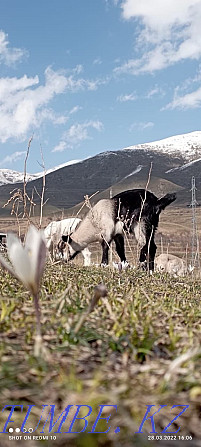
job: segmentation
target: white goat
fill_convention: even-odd
[[[46,228],[44,229],[44,233],[46,241],[47,248],[50,254],[52,260],[62,259],[66,260],[65,252],[63,257],[59,251],[58,252],[57,246],[63,234],[68,235],[75,230],[78,225],[82,220],[78,218],[69,218],[58,221],[54,221],[50,222]],[[82,252],[83,257],[85,266],[89,266],[91,263],[91,253],[87,247]]]
[[[170,254],[162,254],[155,258],[155,267],[157,271],[162,272],[168,273],[177,276],[184,276],[188,271],[186,262],[182,259],[174,255]]]

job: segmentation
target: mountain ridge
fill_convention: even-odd
[[[24,172],[21,172],[4,168],[5,169],[0,169],[0,186],[7,184],[11,184],[20,183],[24,181]],[[55,167],[44,171],[46,175],[52,172],[62,168],[69,165],[82,162],[82,160],[71,160]],[[28,182],[33,180],[44,176],[44,172],[39,172],[34,174],[26,173],[26,181]]]
[[[46,170],[46,175],[52,172],[67,166],[74,164],[81,163],[86,160],[98,156],[102,157],[106,157],[111,153],[115,155],[116,152],[130,150],[141,150],[150,151],[150,149],[156,152],[161,152],[167,154],[167,153],[171,156],[181,156],[187,161],[194,161],[196,157],[201,156],[201,131],[194,131],[192,132],[183,134],[169,137],[151,142],[134,145],[126,147],[117,151],[107,151],[103,152],[91,157],[81,160],[71,160],[52,168]],[[13,183],[18,183],[23,182],[24,177],[24,173],[13,170],[5,169],[0,169],[0,186],[4,184]],[[37,178],[43,177],[44,173],[43,172],[39,172],[33,174],[27,173],[26,178],[27,181],[31,181]]]
[[[124,149],[134,150],[135,149],[141,149],[145,150],[147,149],[167,153],[174,156],[177,154],[181,154],[184,159],[188,161],[192,161],[192,157],[198,157],[198,152],[201,157],[201,131],[194,131],[194,132],[173,136],[163,139],[152,142],[140,144],[128,147]]]
[[[139,145],[115,151],[107,151],[81,161],[65,165],[55,170],[51,170],[46,176],[46,181],[45,200],[49,200],[44,209],[47,214],[72,209],[84,200],[84,196],[96,194],[93,199],[94,202],[104,197],[108,197],[124,190],[141,187],[145,189],[150,172],[150,180],[148,188],[158,196],[176,190],[178,198],[176,202],[178,206],[185,206],[190,203],[191,176],[196,176],[196,183],[198,199],[201,194],[201,180],[200,176],[201,166],[201,145],[199,146],[201,139],[201,132],[197,132],[193,134],[197,137],[196,154],[193,150],[190,160],[189,148],[193,140],[185,134],[185,138],[187,150],[186,149],[187,157],[181,150],[184,143],[180,143],[180,151],[171,150],[160,150],[158,144],[156,149],[153,148],[153,144],[146,144],[146,148]],[[42,191],[42,176],[28,182],[26,186],[27,194],[32,197],[32,191]],[[4,185],[0,187],[1,194],[0,199],[0,206],[7,202],[10,195],[10,185]],[[39,212],[40,196],[35,193],[34,202],[36,203],[35,212]],[[178,141],[178,135],[177,138],[169,139],[168,148],[170,143],[173,148],[173,142]],[[9,207],[5,210],[0,210],[0,213],[9,213]],[[22,189],[23,183],[16,183],[17,187]]]

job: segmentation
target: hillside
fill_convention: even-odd
[[[153,163],[152,176],[164,179],[175,178],[174,170],[167,174],[165,172],[182,165],[183,159],[171,158],[163,154],[156,154],[149,152],[124,150],[122,151],[104,153],[83,161],[83,162],[65,167],[46,175],[46,188],[45,199],[48,199],[48,206],[56,207],[58,209],[67,209],[72,207],[83,200],[84,195],[90,195],[98,191],[102,192],[121,181],[122,183],[122,189],[124,189],[123,182],[130,174],[130,179],[134,180],[135,186],[140,182],[146,185],[151,162]],[[27,193],[31,198],[32,190],[36,190],[40,193],[42,189],[42,178],[27,183]],[[6,185],[1,187],[0,205],[3,206],[10,196],[10,192],[14,185]],[[35,192],[34,197],[35,202],[39,204],[40,200]],[[178,174],[176,184],[183,186],[182,179],[178,180]],[[16,188],[22,188],[22,184],[18,183]],[[132,174],[135,170],[136,174]]]
[[[149,188],[158,196],[174,191],[178,192],[177,206],[185,206],[189,204],[190,199],[191,179],[194,175],[196,179],[197,195],[197,201],[201,200],[201,180],[200,176],[201,166],[201,145],[199,146],[201,138],[201,132],[193,132],[193,134],[188,134],[171,138],[158,142],[135,146],[117,151],[109,151],[70,165],[68,163],[63,167],[53,170],[46,175],[46,183],[45,200],[48,200],[45,210],[46,215],[71,208],[83,201],[85,195],[91,195],[98,192],[94,200],[97,200],[102,197],[107,197],[111,194],[110,190],[112,187],[112,194],[129,188],[144,187],[146,186],[151,164],[152,165],[151,178]],[[27,193],[31,197],[34,190],[34,200],[36,204],[40,203],[40,194],[42,190],[42,176],[27,183]],[[10,192],[14,187],[18,188],[22,188],[22,183],[11,184],[1,186],[0,191],[0,206],[2,207],[8,200],[10,196]],[[9,207],[0,210],[1,216],[10,214]],[[40,209],[35,208],[36,216]]]

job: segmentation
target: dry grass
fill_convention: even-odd
[[[161,238],[162,236],[164,250],[170,249],[170,252],[176,254],[185,255],[186,251],[186,247],[188,244],[188,250],[190,254],[191,241],[192,219],[192,211],[190,207],[178,208],[174,206],[171,206],[161,213],[158,231],[156,235],[156,240],[158,248],[157,254],[160,254],[161,248]],[[7,218],[0,217],[0,232],[18,231],[18,229],[15,216]],[[43,227],[47,226],[51,220],[59,220],[70,216],[66,213],[62,212],[56,213],[54,212],[43,218]],[[201,207],[197,207],[197,223],[199,238],[201,239],[201,217]],[[27,227],[27,219],[21,219],[20,224],[21,225],[22,233],[26,231]],[[32,218],[33,223],[38,227],[40,217],[37,216]],[[83,218],[83,213],[89,212],[86,206],[78,217]],[[127,247],[127,252],[130,250]],[[97,252],[100,252],[99,248]]]

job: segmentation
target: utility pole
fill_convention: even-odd
[[[192,194],[191,203],[190,205],[192,209],[192,227],[191,252],[191,267],[195,267],[196,265],[200,268],[199,248],[198,233],[197,229],[196,212],[197,201],[196,198],[196,191],[197,189],[195,183],[195,178],[196,177],[192,176],[192,186],[191,190]]]
[[[112,241],[109,249],[109,266],[112,267],[113,263],[112,248]],[[109,194],[110,200],[112,197],[112,188],[110,188]]]

